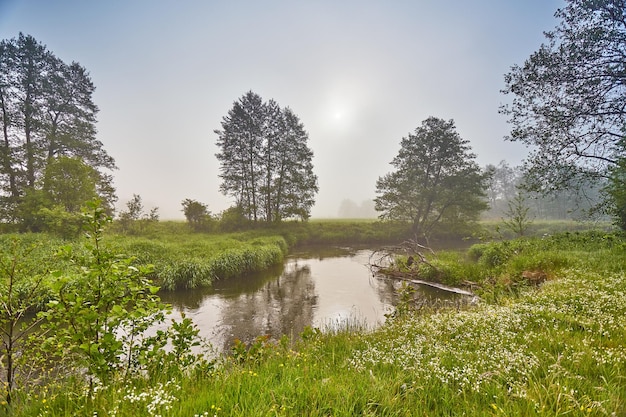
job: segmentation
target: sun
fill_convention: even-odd
[[[332,94],[325,101],[320,116],[324,121],[328,129],[333,130],[338,132],[343,131],[352,127],[354,123],[355,111],[355,104],[351,98],[349,97],[337,94]]]

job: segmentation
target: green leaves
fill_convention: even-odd
[[[561,21],[554,30],[546,33],[546,41],[521,65],[515,65],[505,77],[506,86],[503,93],[512,95],[512,102],[502,107],[500,112],[507,116],[512,128],[509,140],[521,142],[532,147],[533,151],[527,161],[527,182],[533,191],[549,192],[565,189],[577,190],[582,194],[589,183],[601,184],[606,179],[610,169],[617,165],[624,151],[618,145],[624,136],[626,121],[626,96],[624,92],[623,74],[626,69],[623,53],[626,46],[626,26],[624,22],[624,2],[612,0],[593,1],[581,0],[568,0],[565,6],[559,9],[555,15]],[[605,203],[611,203],[611,199],[604,199]]]
[[[158,288],[145,277],[153,271],[151,266],[137,267],[133,265],[133,258],[123,257],[110,252],[102,243],[103,228],[110,220],[98,202],[92,202],[84,215],[86,238],[90,240],[85,254],[75,254],[70,246],[62,247],[58,255],[71,260],[80,267],[81,274],[69,277],[56,272],[57,279],[54,285],[58,295],[57,299],[49,305],[50,309],[41,315],[47,319],[47,327],[54,331],[56,339],[71,352],[77,353],[91,377],[107,382],[115,371],[134,372],[133,352],[149,339],[144,334],[149,327],[163,320],[165,307],[157,297]]]
[[[422,122],[422,126],[401,141],[401,149],[392,162],[396,170],[378,179],[376,187],[378,196],[375,200],[376,210],[382,212],[381,218],[393,220],[407,221],[413,223],[413,231],[418,237],[428,236],[442,224],[459,228],[476,219],[479,213],[488,207],[484,201],[487,175],[483,173],[474,161],[475,155],[471,153],[468,141],[461,138],[455,130],[454,122],[431,117]]]
[[[19,385],[23,387],[35,383],[32,378],[25,376],[19,381],[20,372],[29,366],[25,359],[32,351],[27,344],[29,335],[35,337],[43,335],[39,326],[40,319],[28,314],[43,305],[49,294],[43,283],[43,275],[34,272],[36,266],[29,259],[39,248],[33,245],[29,245],[27,241],[14,237],[7,241],[0,241],[0,363],[6,403],[10,405],[13,399],[13,392]]]
[[[97,194],[110,204],[114,199],[111,176],[98,170],[115,168],[115,163],[97,139],[95,126],[98,109],[92,99],[95,88],[86,70],[77,63],[65,63],[34,38],[20,33],[18,37],[0,41],[0,95],[2,102],[0,109],[0,123],[3,133],[3,149],[0,153],[0,193],[3,197],[0,206],[5,218],[18,220],[23,230],[33,231],[52,230],[68,238],[81,229],[77,222],[80,205]]]
[[[216,130],[220,151],[216,156],[221,163],[220,174],[222,181],[220,189],[224,194],[233,196],[236,200],[236,206],[249,221],[277,222],[287,218],[308,219],[318,189],[316,176],[313,172],[312,158],[313,154],[307,144],[308,135],[298,117],[288,108],[281,109],[275,101],[264,102],[258,94],[249,91],[237,101],[222,122],[222,130]]]

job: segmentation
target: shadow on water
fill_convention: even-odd
[[[228,350],[236,339],[248,342],[261,335],[268,335],[276,340],[282,336],[298,337],[307,326],[325,328],[347,321],[362,323],[372,329],[385,321],[385,315],[392,312],[398,301],[398,291],[402,282],[372,275],[367,265],[372,250],[347,248],[300,248],[287,258],[283,265],[261,274],[250,274],[242,277],[215,282],[212,288],[161,293],[162,301],[172,304],[175,318],[183,311],[199,327],[201,336],[205,338],[219,351]],[[426,286],[418,286],[419,296],[426,300],[453,300],[459,295]]]

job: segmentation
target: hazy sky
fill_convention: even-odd
[[[14,38],[21,32],[32,35],[65,62],[77,61],[87,69],[96,87],[94,101],[99,107],[98,138],[120,167],[114,174],[120,209],[134,193],[142,196],[146,210],[157,206],[162,219],[182,219],[181,200],[189,198],[204,202],[214,214],[230,206],[233,201],[220,194],[215,130],[236,100],[250,90],[296,112],[308,131],[320,188],[312,213],[313,217],[336,217],[342,200],[348,198],[358,203],[375,197],[375,181],[393,168],[388,164],[398,152],[400,140],[430,116],[454,120],[459,134],[469,140],[481,166],[505,159],[515,166],[526,156],[526,148],[503,140],[510,130],[498,107],[509,99],[499,92],[504,86],[503,76],[513,64],[521,64],[544,40],[543,33],[558,24],[552,14],[565,4],[563,0],[513,0],[313,1],[162,1],[0,0],[0,39]]]

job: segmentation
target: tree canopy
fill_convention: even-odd
[[[435,117],[429,117],[413,133],[402,139],[400,151],[391,163],[395,170],[378,179],[376,186],[376,210],[382,212],[380,218],[413,222],[413,231],[418,237],[429,236],[438,227],[443,226],[459,228],[477,220],[480,213],[487,208],[485,189],[488,175],[482,172],[476,162],[467,140],[462,139],[456,131],[453,120],[446,121]]]
[[[273,99],[265,103],[258,94],[249,91],[233,104],[232,108],[222,120],[222,130],[214,130],[218,137],[217,144],[221,151],[216,156],[220,162],[221,192],[235,198],[236,204],[250,221],[276,222],[289,218],[308,219],[315,195],[318,190],[317,177],[313,172],[313,153],[308,146],[308,134],[296,114],[290,108],[281,108]]]
[[[186,199],[181,202],[183,208],[182,210],[188,223],[194,231],[210,231],[214,221],[208,208],[208,206],[196,200],[190,199]]]
[[[95,88],[85,68],[75,62],[68,64],[59,59],[43,45],[31,36],[19,34],[18,38],[0,41],[0,218],[6,221],[14,221],[25,196],[34,190],[41,190],[44,186],[47,167],[60,157],[76,158],[97,172],[97,191],[109,208],[115,200],[111,176],[104,171],[115,168],[114,160],[105,151],[101,142],[96,139],[96,116],[98,109],[91,98]]]
[[[623,154],[623,149],[618,146],[626,128],[626,0],[567,0],[567,5],[554,14],[561,21],[554,30],[545,33],[546,42],[520,66],[514,65],[505,77],[506,88],[502,91],[513,96],[512,102],[502,107],[501,112],[507,116],[512,129],[509,139],[532,146],[532,152],[527,162],[527,185],[534,190],[549,191],[587,184],[591,181],[605,181]]]

